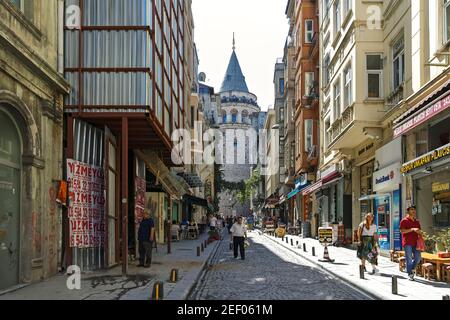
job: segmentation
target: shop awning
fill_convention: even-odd
[[[206,199],[201,198],[189,195],[190,194],[185,194],[184,196],[183,194],[182,200],[194,205],[202,206],[203,207],[208,208],[208,204]]]
[[[295,196],[300,192],[306,188],[311,184],[309,182],[304,185],[300,185],[299,187],[295,189],[290,193],[289,194],[287,198],[288,199],[290,199]]]
[[[321,189],[326,188],[326,187],[331,185],[341,180],[343,177],[344,176],[340,175],[336,178],[332,179],[332,180],[322,184]]]
[[[318,190],[322,187],[322,179],[314,184],[303,190],[302,195],[305,196],[306,196]]]
[[[371,195],[366,195],[360,198],[359,197],[359,201],[368,201],[373,200],[379,198],[383,198],[390,197],[390,194],[373,194]]]
[[[203,187],[203,184],[199,176],[195,173],[188,173],[185,172],[177,174],[184,179],[190,187],[194,188],[199,187]]]
[[[173,197],[178,200],[185,194],[188,192],[189,188],[185,188],[186,184],[181,183],[176,177],[174,173],[170,171],[158,156],[157,154],[152,151],[144,150],[135,150],[136,155],[143,160],[150,171],[158,178],[162,185],[165,191],[169,193]]]

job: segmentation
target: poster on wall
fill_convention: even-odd
[[[69,227],[70,247],[84,248],[103,247],[105,242],[105,223],[104,219],[105,213],[105,197],[104,172],[103,168],[90,165],[70,159],[67,159],[67,168],[69,196],[69,205],[68,209]]]
[[[140,177],[135,177],[135,223],[138,224],[142,221],[145,207],[146,184],[146,180]]]
[[[398,251],[402,249],[402,245],[400,229],[401,213],[400,198],[401,194],[400,190],[395,190],[393,193],[393,230],[394,246],[394,250]]]

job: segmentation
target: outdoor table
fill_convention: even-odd
[[[421,257],[424,262],[428,262],[432,263],[436,265],[436,280],[438,281],[442,281],[442,277],[441,272],[442,266],[447,263],[450,263],[450,258],[441,258],[436,254],[432,254],[424,252],[421,252]],[[398,251],[399,256],[404,256],[406,252],[402,251]]]

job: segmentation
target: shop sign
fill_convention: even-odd
[[[308,183],[308,174],[302,174],[299,179],[296,180],[295,187],[296,189],[300,189],[302,187],[306,186]]]
[[[143,218],[145,206],[146,184],[146,180],[140,177],[135,177],[135,223],[137,224],[141,222]]]
[[[319,242],[322,244],[332,244],[333,242],[333,228],[320,227],[318,230],[318,234]]]
[[[375,192],[382,190],[387,190],[385,189],[392,190],[397,189],[399,184],[401,183],[401,177],[400,170],[401,164],[397,163],[373,173],[373,188]]]
[[[69,206],[68,210],[69,226],[70,247],[85,248],[100,247],[104,246],[105,236],[105,197],[104,172],[103,168],[90,165],[69,159],[67,161],[67,168],[69,195]]]
[[[444,158],[450,156],[450,144],[448,144],[444,146],[429,153],[422,156],[403,165],[401,169],[401,173],[403,174],[407,174],[414,170],[421,168],[434,162]]]
[[[450,107],[450,95],[445,98],[432,105],[409,120],[395,129],[394,130],[394,138],[404,134],[409,131],[420,125]]]
[[[449,191],[450,189],[450,183],[441,183],[437,182],[432,184],[432,192],[434,193],[438,193],[444,191]]]
[[[339,164],[333,164],[325,170],[321,171],[321,179],[323,179],[332,175],[333,174],[338,173],[340,171],[339,168]]]

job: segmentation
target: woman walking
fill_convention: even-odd
[[[377,227],[374,223],[374,216],[371,212],[365,215],[365,220],[360,224],[358,230],[358,238],[360,241],[358,246],[357,255],[361,262],[362,267],[366,270],[365,265],[366,259],[372,266],[372,274],[374,274],[378,271],[376,267],[377,263],[378,249],[377,251],[378,243]]]

